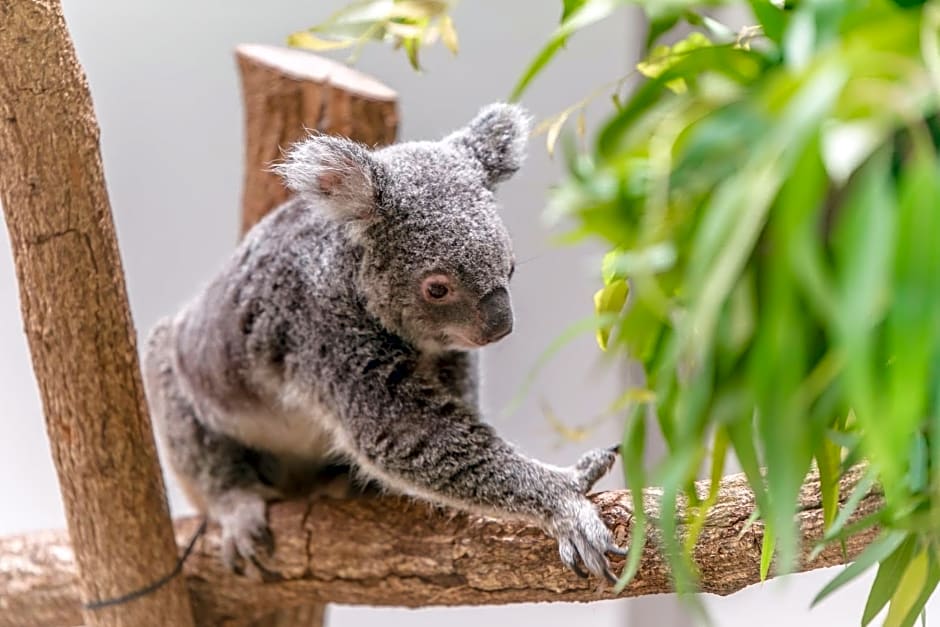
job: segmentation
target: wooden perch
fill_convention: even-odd
[[[48,433],[82,586],[79,593],[71,556],[69,587],[73,622],[80,618],[79,604],[118,597],[153,581],[173,569],[176,549],[142,386],[133,327],[98,144],[99,132],[86,79],[76,57],[58,1],[11,0],[0,3],[0,194],[14,254],[24,326],[43,405]],[[175,580],[152,594],[128,603],[85,612],[89,626],[192,625],[193,617],[184,581]],[[16,578],[5,582],[0,607],[24,583]],[[34,623],[34,614],[27,611],[13,620],[18,626]],[[64,532],[56,540],[68,547]]]
[[[241,76],[245,111],[245,176],[242,219],[243,233],[274,207],[287,200],[288,193],[279,177],[269,171],[269,166],[281,158],[283,150],[312,131],[344,136],[370,146],[388,144],[394,141],[398,125],[397,93],[372,78],[342,64],[302,51],[270,46],[246,44],[237,47],[236,56]]]
[[[277,609],[305,605],[313,601],[412,607],[497,604],[538,601],[593,601],[615,597],[610,589],[596,580],[581,580],[560,564],[555,542],[534,526],[433,509],[408,499],[389,497],[343,501],[327,499],[276,504],[269,514],[278,547],[262,578],[240,577],[227,573],[218,559],[219,537],[215,528],[199,542],[185,569],[199,624],[220,624]],[[0,539],[0,627],[25,625],[75,625],[80,619],[74,565],[66,536],[60,532]],[[763,525],[747,523],[756,503],[743,474],[723,478],[715,505],[694,550],[704,592],[726,595],[758,582]],[[840,564],[855,557],[876,535],[870,529],[847,540],[845,556],[836,544],[809,562],[808,551],[823,532],[823,520],[818,475],[809,477],[801,493],[798,517],[805,549],[798,569],[808,570]],[[666,563],[654,546],[647,546],[638,576],[622,596],[652,595],[671,591]],[[631,521],[629,492],[616,490],[592,497],[621,544],[627,542]],[[861,503],[853,519],[874,512],[883,503],[880,494],[872,491]],[[200,522],[192,519],[177,522],[177,537],[182,545]],[[659,491],[647,490],[647,513],[658,516]],[[840,494],[847,495],[862,474],[856,469],[843,480]],[[708,483],[698,485],[703,494]]]

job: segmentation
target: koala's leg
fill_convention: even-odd
[[[365,470],[389,486],[438,502],[486,513],[523,517],[536,521],[558,540],[561,560],[579,574],[584,574],[580,564],[595,574],[616,582],[605,553],[623,555],[592,503],[585,496],[595,482],[609,470],[615,459],[615,453],[602,449],[588,452],[573,466],[562,468],[548,465],[522,455],[495,434],[492,428],[481,421],[478,411],[452,390],[440,385],[433,373],[419,373],[405,357],[369,373],[376,375],[352,382],[341,389],[348,402],[342,404],[340,417],[351,456]]]
[[[243,571],[245,560],[255,561],[273,550],[273,538],[266,520],[266,501],[278,495],[268,479],[277,469],[277,459],[271,455],[245,447],[231,438],[207,429],[200,420],[194,406],[184,393],[172,364],[171,328],[165,320],[155,328],[150,337],[143,365],[145,385],[152,418],[167,460],[194,506],[220,525],[222,532],[222,557],[227,566],[238,573]]]

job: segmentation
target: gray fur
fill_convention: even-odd
[[[198,506],[222,525],[225,562],[236,568],[271,543],[263,513],[266,501],[308,491],[334,476],[337,465],[351,464],[360,475],[384,488],[483,513],[523,517],[539,523],[558,539],[562,560],[577,571],[579,559],[592,573],[610,576],[605,551],[618,551],[595,509],[583,495],[614,461],[610,451],[592,451],[568,469],[551,466],[523,456],[482,421],[477,404],[477,361],[471,348],[495,341],[511,330],[512,314],[508,288],[513,262],[510,239],[496,211],[493,187],[521,166],[528,120],[519,107],[498,104],[487,107],[466,127],[437,142],[403,143],[372,152],[349,141],[316,135],[297,145],[277,168],[297,197],[272,212],[249,233],[215,279],[177,317],[160,322],[151,334],[144,362],[148,399],[169,462]]]

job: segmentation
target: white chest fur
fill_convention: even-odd
[[[275,409],[240,415],[222,426],[222,430],[232,437],[249,446],[277,454],[288,455],[312,461],[327,458],[335,449],[335,440],[333,430],[328,426],[334,422],[331,415],[327,415],[319,406],[302,411]]]

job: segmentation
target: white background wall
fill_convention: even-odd
[[[102,149],[135,322],[142,336],[158,317],[172,311],[205,281],[230,251],[236,239],[241,179],[242,124],[239,88],[231,50],[242,42],[281,43],[287,33],[323,19],[342,2],[221,0],[145,2],[65,0],[65,10],[79,55],[89,78],[102,131]],[[543,349],[570,323],[589,314],[597,274],[598,250],[588,248],[558,249],[539,223],[547,191],[561,169],[547,157],[540,138],[532,141],[530,162],[501,192],[504,216],[514,237],[519,264],[514,285],[516,332],[485,354],[484,402],[499,431],[526,450],[550,462],[569,463],[586,447],[618,442],[621,428],[615,417],[601,424],[584,443],[566,443],[545,419],[545,405],[571,425],[587,424],[600,413],[617,388],[617,372],[600,367],[592,337],[581,337],[549,364],[522,406],[509,417],[504,411]],[[367,48],[358,66],[400,92],[403,139],[438,137],[467,121],[483,103],[504,99],[524,66],[554,26],[560,3],[536,0],[462,2],[455,16],[461,39],[461,53],[455,60],[442,50],[427,51],[423,76],[413,73],[402,56],[379,46]],[[0,461],[0,534],[64,525],[64,519],[19,315],[15,279],[7,238],[0,238]],[[545,625],[689,625],[671,596],[581,605],[548,605],[421,611],[332,607],[332,625],[436,625],[446,619],[455,627],[490,621],[496,626],[521,621]],[[523,102],[538,118],[553,114],[601,84],[623,75],[631,66],[644,28],[633,12],[628,19],[607,23],[576,38],[548,73],[535,83]],[[864,584],[807,614],[808,601],[831,572],[769,583],[727,599],[708,601],[719,626],[790,625],[799,620],[805,627],[856,624],[864,598]],[[170,501],[177,515],[190,511],[171,480]],[[603,486],[622,486],[619,466]]]

